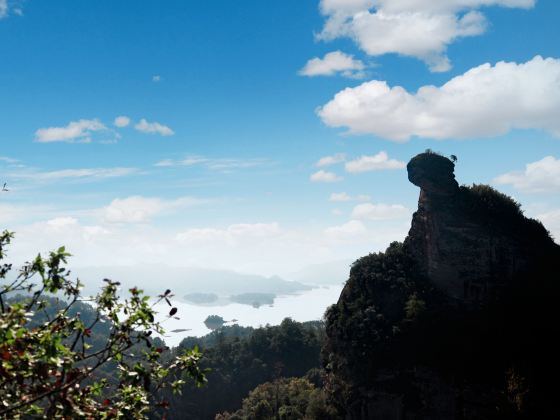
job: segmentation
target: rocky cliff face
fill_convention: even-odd
[[[514,201],[487,186],[459,187],[454,176],[454,164],[448,159],[437,154],[424,153],[413,158],[407,166],[409,180],[420,188],[418,210],[414,215],[411,229],[405,241],[408,251],[426,276],[449,297],[466,301],[484,301],[497,298],[507,285],[533,272],[543,263],[542,258],[558,252],[558,248],[540,223],[524,217]]]
[[[371,254],[355,262],[338,303],[327,311],[327,344],[324,351],[326,368],[330,372],[328,386],[332,401],[346,419],[439,419],[530,418],[546,416],[554,403],[546,383],[550,377],[556,348],[552,345],[558,317],[554,308],[559,295],[557,263],[560,259],[560,250],[539,222],[524,217],[516,202],[487,186],[460,187],[455,179],[453,162],[439,154],[425,153],[414,157],[407,166],[409,180],[420,188],[418,210],[414,214],[410,231],[403,244],[394,243],[383,253]]]

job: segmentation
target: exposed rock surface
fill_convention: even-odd
[[[541,224],[522,215],[514,201],[486,186],[459,187],[454,176],[454,165],[449,159],[434,153],[424,153],[413,158],[407,166],[409,180],[421,188],[418,209],[414,216],[409,234],[405,241],[407,249],[425,275],[450,297],[470,301],[482,301],[496,297],[504,287],[515,279],[533,272],[542,262],[542,257],[558,251],[558,246],[554,244]]]
[[[453,162],[439,154],[425,153],[414,157],[407,166],[409,180],[420,188],[420,196],[409,234],[403,244],[394,243],[383,253],[368,255],[355,262],[339,301],[327,313],[327,343],[324,353],[326,368],[330,373],[327,385],[332,401],[346,419],[442,419],[545,418],[555,409],[553,394],[546,381],[553,379],[557,347],[554,343],[558,317],[555,305],[559,295],[557,263],[560,259],[560,249],[539,222],[524,217],[517,203],[488,186],[460,187],[455,179]]]

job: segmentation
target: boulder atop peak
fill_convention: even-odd
[[[409,181],[420,188],[426,193],[440,195],[453,195],[458,192],[459,188],[457,181],[455,179],[454,171],[455,165],[451,160],[437,153],[428,151],[417,155],[411,159],[407,166],[408,176]]]

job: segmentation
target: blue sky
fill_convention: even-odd
[[[417,188],[408,183],[403,165],[414,155],[428,148],[459,157],[456,172],[459,183],[489,183],[520,200],[527,214],[539,218],[560,238],[560,30],[557,24],[560,4],[552,0],[403,0],[161,1],[0,1],[0,172],[9,189],[0,196],[1,225],[17,232],[12,256],[21,261],[40,251],[65,243],[75,255],[75,263],[85,265],[160,263],[217,267],[266,274],[285,274],[311,264],[359,257],[405,237],[418,196]]]

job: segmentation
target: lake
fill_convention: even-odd
[[[284,318],[288,317],[301,322],[321,319],[327,307],[337,302],[343,285],[317,287],[299,294],[278,296],[272,306],[264,305],[258,308],[243,304],[233,303],[223,306],[205,306],[192,304],[176,300],[172,301],[173,306],[178,308],[177,316],[181,319],[165,319],[162,324],[167,332],[176,329],[189,329],[190,331],[178,333],[169,333],[163,338],[168,346],[177,346],[186,336],[202,336],[212,332],[203,324],[208,315],[217,315],[227,320],[236,319],[238,325],[257,327],[268,325],[278,325]],[[167,313],[170,307],[164,302],[157,305],[156,309],[163,314]]]

